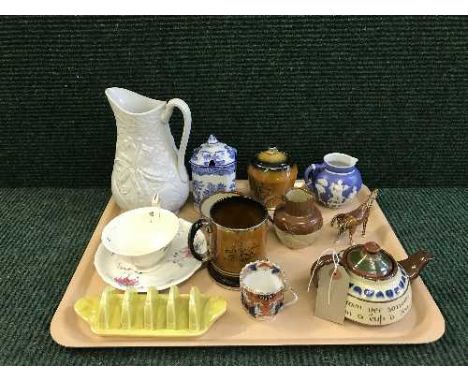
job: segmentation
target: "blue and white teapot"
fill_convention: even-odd
[[[190,160],[192,171],[192,190],[195,204],[198,205],[205,198],[217,192],[221,192],[234,191],[236,187],[235,181],[236,177],[236,166],[237,150],[224,143],[218,141],[214,135],[210,135],[207,142],[195,149]]]

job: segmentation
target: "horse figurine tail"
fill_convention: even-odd
[[[339,224],[338,221],[338,220],[340,216],[341,215],[336,215],[336,217],[335,215],[331,221],[331,227],[333,227],[335,223]]]
[[[379,189],[374,189],[369,196],[365,204],[368,208],[372,207],[374,201],[376,200],[379,193]]]

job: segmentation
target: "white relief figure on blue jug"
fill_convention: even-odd
[[[236,166],[237,150],[224,143],[218,141],[214,135],[210,135],[207,142],[195,149],[190,160],[192,171],[192,192],[196,206],[205,198],[217,192],[235,191],[236,187]]]
[[[361,175],[356,166],[358,159],[346,154],[340,153],[331,153],[324,156],[324,163],[311,164],[306,170],[304,176],[304,180],[310,190],[314,192],[321,203],[330,208],[338,208],[353,200],[362,187],[362,180]]]

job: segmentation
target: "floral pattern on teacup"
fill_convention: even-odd
[[[103,245],[98,248],[95,259],[95,263],[96,269],[105,282],[118,289],[125,290],[131,287],[135,288],[139,292],[146,292],[148,287],[154,287],[159,290],[166,289],[173,285],[176,285],[190,277],[196,270],[200,268],[201,263],[193,257],[190,250],[187,245],[188,237],[188,233],[192,224],[180,218],[180,227],[178,232],[172,243],[169,246],[166,257],[157,264],[155,268],[148,271],[136,271],[133,266],[123,261],[117,256],[106,250]],[[194,244],[198,251],[205,252],[207,247],[205,237],[200,233],[196,238]]]

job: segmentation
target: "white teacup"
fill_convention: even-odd
[[[144,207],[125,212],[111,220],[105,227],[102,232],[101,239],[104,246],[107,250],[121,257],[123,261],[134,266],[136,270],[145,271],[151,270],[166,255],[166,251],[169,245],[175,237],[179,228],[179,219],[175,214],[168,210],[163,209],[159,207]]]

